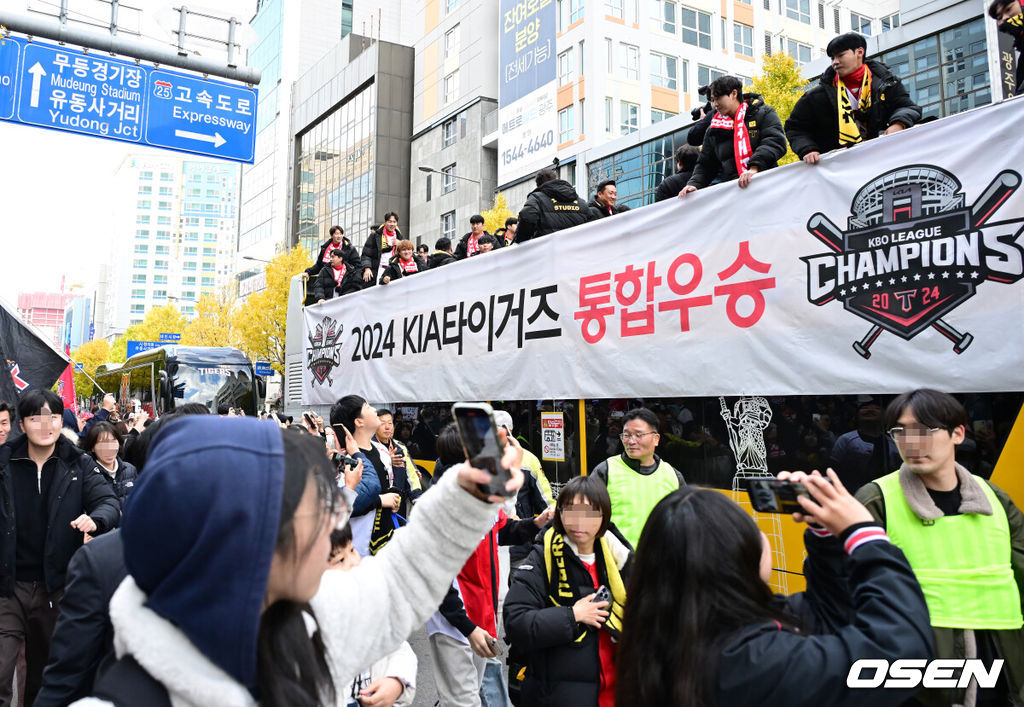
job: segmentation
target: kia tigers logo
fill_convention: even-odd
[[[326,382],[330,385],[334,384],[329,374],[341,363],[341,346],[337,343],[345,328],[331,317],[325,317],[308,336],[310,346],[307,350],[307,366],[313,375],[316,383],[322,385]]]
[[[951,173],[933,165],[913,165],[886,172],[863,186],[853,198],[847,231],[843,231],[824,214],[816,212],[808,221],[806,229],[831,251],[800,258],[807,264],[808,300],[819,307],[838,299],[846,310],[868,321],[872,326],[862,339],[853,343],[854,351],[869,360],[872,346],[884,330],[908,341],[931,327],[951,341],[955,354],[963,354],[975,337],[954,327],[944,318],[973,295],[984,281],[1010,285],[1024,277],[1024,248],[1017,244],[1024,218],[999,221],[993,218],[1004,203],[1021,186],[1021,175],[1011,169],[1000,172],[974,202],[967,206],[960,181]]]

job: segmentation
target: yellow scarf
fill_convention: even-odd
[[[548,596],[554,606],[571,606],[574,602],[574,594],[569,584],[565,567],[564,537],[552,527],[545,532],[543,540],[546,570],[549,585],[554,591]],[[612,597],[611,604],[608,608],[610,614],[603,627],[609,631],[613,639],[617,639],[622,629],[622,621],[626,599],[626,590],[614,556],[606,539],[602,537],[595,548],[595,554],[600,553],[603,558],[607,575],[608,585]],[[580,634],[574,641],[579,642],[587,635],[585,626]]]
[[[838,124],[839,142],[842,147],[859,143],[864,139],[855,118],[848,91],[837,73],[835,80],[837,99]],[[872,78],[870,69],[865,65],[860,94],[859,106],[857,112],[864,113],[871,107],[871,84]]]

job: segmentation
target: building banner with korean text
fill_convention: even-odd
[[[557,147],[556,61],[557,13],[555,0],[501,0],[499,16],[499,131],[498,182],[503,183],[551,163]]]
[[[924,125],[826,156],[816,167],[798,163],[756,176],[747,190],[727,183],[420,274],[304,310],[303,402],[324,405],[352,392],[376,401],[427,401],[745,395],[890,393],[922,386],[965,392],[1024,390],[1024,328],[1020,325],[1024,302],[1024,190],[1022,186],[1024,98]]]

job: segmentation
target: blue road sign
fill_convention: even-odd
[[[84,364],[79,362],[80,363],[75,363],[75,370],[77,371],[84,372]]]
[[[155,68],[80,50],[11,36],[0,48],[0,119],[15,122],[243,162],[253,162],[255,138],[256,89]]]
[[[161,346],[161,342],[145,341],[135,341],[129,340],[127,343],[127,350],[126,357],[129,358],[135,354],[157,348]]]
[[[272,376],[274,372],[270,363],[262,362],[255,362],[254,365],[254,370],[256,375],[261,376]]]
[[[181,338],[181,333],[160,333],[159,338],[160,343],[175,343],[180,342]]]

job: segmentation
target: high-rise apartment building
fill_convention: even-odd
[[[172,303],[187,317],[195,315],[195,304],[202,294],[213,293],[233,280],[235,247],[238,223],[238,166],[228,162],[191,160],[169,154],[154,156],[128,156],[120,167],[115,179],[119,203],[134,203],[134,208],[122,208],[115,211],[104,318],[105,330],[101,335],[108,338],[122,334],[130,325],[141,322],[152,307]]]

